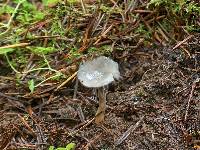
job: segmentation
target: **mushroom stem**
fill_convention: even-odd
[[[96,113],[95,122],[97,124],[99,124],[104,121],[105,112],[106,108],[106,97],[104,89],[104,87],[101,87],[97,89],[97,94],[99,101],[99,105],[98,109]]]

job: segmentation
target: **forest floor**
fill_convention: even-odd
[[[198,1],[178,1],[174,3],[167,1],[140,0],[132,1],[108,1],[104,2],[90,1],[55,1],[45,0],[41,1],[27,0],[11,1],[7,0],[1,4],[0,15],[1,24],[0,29],[0,149],[48,149],[67,150],[74,149],[87,150],[91,149],[108,150],[186,150],[200,149],[200,17],[200,7]],[[96,57],[102,55],[109,57],[119,64],[120,73],[122,78],[108,86],[106,94],[107,104],[105,120],[102,124],[96,124],[94,120],[98,105],[98,101],[92,89],[84,87],[77,80],[76,76],[79,65],[82,61]]]

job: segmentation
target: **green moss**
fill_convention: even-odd
[[[56,51],[57,50],[53,47],[37,47],[31,46],[33,47],[29,47],[29,48],[33,53],[38,54],[48,54]]]
[[[46,15],[45,12],[41,12],[40,10],[37,10],[36,6],[31,3],[32,2],[25,1],[24,3],[23,1],[21,8],[20,6],[19,11],[16,17],[16,20],[22,24],[27,25],[36,21],[38,21],[44,19],[45,15]]]

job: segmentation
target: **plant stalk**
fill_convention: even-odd
[[[99,101],[99,106],[96,113],[95,119],[95,123],[98,124],[102,123],[104,121],[106,106],[106,97],[104,87],[101,87],[97,89],[97,94]]]

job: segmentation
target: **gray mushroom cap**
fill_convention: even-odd
[[[120,74],[119,70],[118,63],[109,58],[104,56],[101,56],[91,61],[87,61],[80,65],[79,67],[78,74],[78,78],[83,85],[87,87],[96,88],[104,86],[114,81],[114,79],[118,79],[120,78]]]

